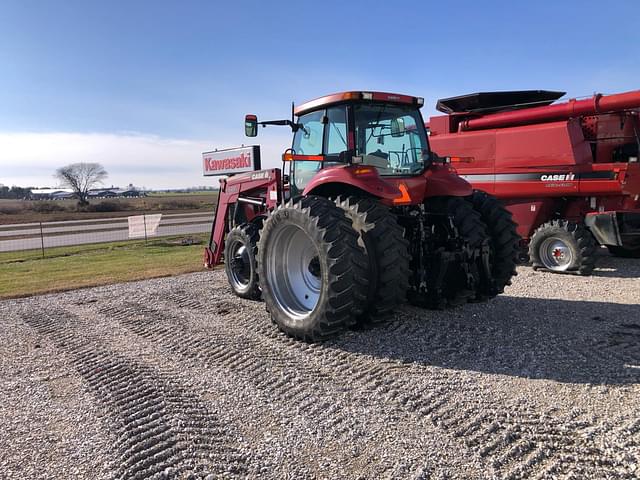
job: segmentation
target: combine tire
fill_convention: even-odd
[[[607,246],[607,248],[612,255],[617,257],[626,258],[640,258],[640,247],[633,249],[627,248],[620,246]]]
[[[431,213],[448,215],[452,220],[457,232],[470,250],[481,249],[489,240],[485,225],[480,218],[480,214],[473,209],[471,203],[460,197],[442,197],[432,199],[425,203],[427,210]],[[426,295],[410,291],[408,295],[409,302],[418,306],[439,309],[459,306],[473,299],[477,293],[469,287],[467,280],[467,273],[463,265],[449,266],[445,276],[440,291],[428,291]],[[477,282],[479,278],[477,265],[470,262],[467,266],[470,273],[474,275]]]
[[[366,301],[366,308],[359,320],[361,324],[381,322],[391,315],[397,305],[405,301],[409,278],[409,263],[408,242],[404,237],[404,230],[398,223],[394,214],[386,207],[382,205],[374,199],[367,198],[348,197],[344,200],[339,197],[335,202],[352,221],[353,227],[359,236],[358,243],[365,251],[368,262],[368,272],[369,286]]]
[[[490,237],[490,262],[492,278],[492,285],[478,285],[477,300],[485,300],[494,297],[498,294],[503,293],[506,286],[511,284],[511,278],[517,274],[515,267],[519,260],[520,254],[520,242],[521,238],[516,231],[516,224],[512,219],[512,214],[494,197],[482,191],[475,191],[469,199],[485,224]]]
[[[261,295],[256,267],[256,261],[257,243],[259,236],[258,226],[250,223],[238,226],[232,229],[228,234],[225,241],[225,249],[224,253],[225,263],[225,271],[230,285],[235,294],[239,297],[254,300],[258,300]]]
[[[590,275],[594,268],[596,259],[595,255],[598,246],[593,236],[583,225],[565,220],[559,219],[542,224],[534,233],[530,243],[530,256],[534,270],[541,268],[556,272],[573,272],[582,275]]]
[[[367,293],[367,262],[364,252],[357,244],[358,237],[345,213],[331,201],[322,197],[308,196],[287,203],[277,208],[265,222],[258,243],[258,274],[266,309],[280,329],[293,337],[307,341],[318,341],[327,339],[339,333],[346,327],[355,323],[357,316],[362,314]]]

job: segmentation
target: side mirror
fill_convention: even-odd
[[[248,137],[256,137],[257,135],[258,125],[257,116],[255,115],[249,114],[245,116],[245,135]]]
[[[402,118],[396,118],[398,119],[393,119],[391,122],[391,136],[394,137],[402,137],[405,133],[405,126],[404,119]]]

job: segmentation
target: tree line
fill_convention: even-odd
[[[29,198],[31,192],[31,188],[25,188],[16,186],[8,187],[0,184],[0,199],[22,199]]]

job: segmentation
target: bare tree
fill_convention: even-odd
[[[87,200],[89,189],[95,185],[102,182],[108,175],[103,166],[98,163],[75,163],[57,169],[54,176],[60,181],[63,186],[73,189],[75,195],[78,200],[80,205],[84,205],[89,204]]]

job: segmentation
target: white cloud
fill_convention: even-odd
[[[121,186],[131,183],[149,188],[175,188],[199,185],[217,185],[217,179],[202,177],[201,162],[201,152],[219,148],[239,146],[240,142],[249,140],[239,136],[237,144],[222,139],[212,140],[179,139],[132,133],[115,134],[101,133],[34,133],[30,132],[0,133],[0,183],[7,185],[34,186],[54,186],[56,182],[53,176],[56,168],[70,163],[81,162],[97,162],[102,164],[109,173],[106,183]],[[288,136],[270,135],[262,145],[263,168],[278,166],[280,155],[290,141],[290,132]]]

